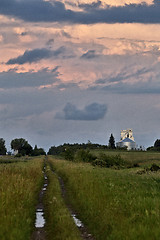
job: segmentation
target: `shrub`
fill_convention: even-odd
[[[79,162],[83,161],[84,162],[93,162],[96,158],[96,156],[95,156],[88,151],[90,150],[85,150],[81,149],[77,151],[75,157],[75,161]]]
[[[14,157],[19,157],[19,158],[23,156],[21,153],[16,154]]]
[[[152,171],[156,171],[160,170],[160,167],[158,165],[154,164],[153,163],[150,169]]]
[[[106,162],[102,160],[98,159],[97,159],[93,161],[92,164],[94,166],[106,167]]]
[[[68,148],[66,150],[65,148],[64,156],[66,160],[73,161],[74,159],[74,153],[72,149]]]
[[[135,163],[134,162],[133,167],[137,168],[135,167],[139,167],[141,166],[137,163]]]
[[[100,160],[104,162],[105,162],[105,167],[109,167],[108,168],[113,166],[117,166],[120,167],[124,166],[124,161],[120,155],[110,156],[103,154],[101,154],[99,158],[99,160]]]

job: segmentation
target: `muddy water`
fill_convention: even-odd
[[[37,228],[43,228],[45,224],[45,221],[43,209],[37,209],[36,213],[36,217],[35,226]]]
[[[81,220],[78,219],[76,215],[77,214],[71,214],[71,216],[72,216],[75,223],[78,228],[83,227],[84,227],[83,222],[82,224]]]
[[[73,209],[70,205],[66,204],[66,206],[68,209],[74,221],[76,226],[77,226],[80,231],[82,239],[87,240],[87,239],[90,240],[95,240],[95,238],[91,235],[93,234],[88,233],[88,231],[81,220],[79,219]],[[64,183],[61,177],[58,176],[59,181],[61,188],[62,194],[62,198],[63,196],[65,203],[66,201],[66,191]],[[52,170],[52,171],[54,174],[56,173]]]
[[[44,177],[44,181],[43,186],[40,192],[39,196],[39,200],[38,204],[36,208],[36,214],[35,227],[35,231],[32,236],[31,240],[46,240],[46,236],[45,229],[44,230],[46,220],[45,219],[43,202],[43,198],[45,193],[47,189],[48,183],[48,179],[45,172],[46,172],[46,168],[44,165],[43,171]],[[80,231],[82,239],[85,240],[94,240],[93,236],[90,234],[88,232],[81,220],[79,219],[70,205],[69,207],[67,203],[66,205],[76,225]],[[56,176],[58,177],[61,188],[62,193],[62,197],[63,197],[65,202],[66,196],[65,198],[66,192],[66,191],[63,180],[60,177]],[[57,175],[53,170],[51,166],[50,167],[53,173]]]
[[[46,167],[44,166],[43,170],[44,178],[44,182],[41,190],[39,194],[38,205],[37,203],[36,211],[35,228],[35,230],[31,238],[31,240],[46,240],[44,227],[46,222],[44,215],[44,211],[43,200],[44,195],[47,189],[48,183],[48,179],[45,172],[46,171]]]

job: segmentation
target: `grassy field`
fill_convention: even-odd
[[[155,153],[137,152],[120,152],[121,156],[128,161],[134,161],[135,163],[139,163],[140,167],[123,169],[119,170],[95,167],[87,163],[75,163],[67,161],[59,160],[49,157],[49,160],[58,174],[64,179],[67,191],[68,202],[70,202],[80,218],[88,228],[91,233],[95,236],[97,240],[123,240],[160,239],[160,230],[159,226],[160,222],[160,173],[148,171],[140,175],[139,172],[146,167],[150,167],[152,163],[160,164],[160,154]],[[106,154],[118,154],[113,152],[112,152]]]
[[[145,151],[147,152],[141,151],[121,151],[103,150],[92,150],[91,152],[95,155],[97,156],[101,154],[102,153],[106,153],[104,154],[113,156],[118,154],[119,155],[126,161],[130,163],[131,163],[131,165],[138,163],[141,167],[147,167],[154,163],[158,164],[159,162],[160,164],[160,152],[153,152]]]
[[[34,158],[36,159],[25,161],[27,160],[23,158],[19,159],[18,158],[14,164],[15,159],[9,159],[9,157],[4,159],[4,161],[1,159],[0,170],[0,240],[29,240],[32,233],[34,227],[35,215],[35,208],[37,201],[38,195],[42,182],[42,172],[43,158]],[[8,162],[8,164],[5,163]]]
[[[150,171],[150,167],[154,163],[160,166],[160,154],[152,152],[129,152],[105,151],[106,155],[115,155],[120,154],[122,158],[133,166],[136,162],[140,167],[123,167],[118,170],[111,168],[104,168],[92,166],[90,163],[72,162],[48,156],[46,171],[48,178],[48,185],[44,200],[44,208],[46,222],[45,226],[46,236],[46,240],[81,240],[80,234],[75,226],[63,199],[57,175],[52,172],[49,164],[51,164],[56,173],[61,176],[65,184],[66,192],[66,200],[76,213],[78,217],[85,225],[90,233],[94,235],[96,240],[152,240],[150,239],[159,240],[160,236],[160,230],[159,226],[160,220],[160,171]],[[35,208],[37,204],[39,192],[43,185],[44,176],[43,178],[42,168],[44,164],[44,157],[28,158],[13,158],[5,157],[0,159],[0,240],[30,240],[32,234],[34,230],[35,214]],[[91,151],[94,155],[100,155],[104,151]]]

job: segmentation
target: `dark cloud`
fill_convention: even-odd
[[[96,1],[98,2],[94,2],[90,4],[79,4],[78,6],[83,9],[87,11],[91,11],[97,9],[101,6],[102,6],[102,2],[100,1]]]
[[[56,50],[55,51],[44,48],[39,49],[27,50],[25,51],[23,55],[16,57],[18,58],[13,58],[9,60],[6,64],[10,65],[11,64],[17,64],[21,65],[26,63],[30,63],[37,62],[43,59],[47,59],[53,57],[53,56],[57,57],[58,56],[64,52],[64,47],[61,47]]]
[[[150,72],[154,70],[150,68],[143,67],[143,68],[137,70],[132,73],[128,72],[127,73],[127,68],[126,71],[123,71],[119,73],[115,76],[110,78],[109,81],[110,82],[117,82],[125,80],[132,78],[136,78],[140,77],[140,76]]]
[[[90,50],[88,51],[81,56],[82,59],[92,59],[96,57],[98,57],[98,55],[96,55],[95,50]]]
[[[104,8],[99,8],[101,2],[99,1],[94,3],[82,5],[85,10],[85,12],[78,11],[74,11],[67,9],[63,3],[58,1],[51,2],[40,0],[25,1],[23,0],[19,1],[13,0],[0,0],[0,14],[14,17],[19,18],[25,21],[34,22],[61,22],[80,23],[84,24],[105,23],[131,23],[135,22],[140,23],[160,23],[160,0],[154,0],[153,5],[147,5],[146,3],[136,4],[127,4],[123,6],[108,6],[108,5]]]
[[[151,79],[145,82],[140,81],[135,83],[129,83],[119,82],[112,84],[106,85],[105,86],[103,82],[103,85],[96,85],[92,87],[89,87],[88,90],[96,91],[98,90],[104,92],[102,91],[112,94],[124,94],[122,95],[129,94],[144,94],[142,95],[149,94],[159,94],[160,92],[160,83],[155,81]]]
[[[87,121],[98,120],[104,118],[105,115],[107,111],[107,107],[105,104],[93,103],[89,105],[87,105],[84,109],[80,110],[74,105],[70,103],[67,103],[63,110],[63,114],[59,113],[56,114],[56,118],[58,118],[68,120],[83,120]]]
[[[59,76],[58,67],[58,66],[53,69],[54,70],[49,70],[48,68],[44,68],[37,72],[32,72],[18,73],[17,74],[16,69],[12,69],[7,72],[4,72],[0,73],[0,88],[3,89],[23,88],[26,87],[38,87],[43,85],[43,86],[47,85],[52,84],[55,82],[61,83],[58,77]]]
[[[128,80],[129,83],[131,80],[132,79],[141,79],[141,77],[144,77],[145,80],[145,74],[151,73],[154,72],[154,68],[141,67],[141,68],[135,70],[130,68],[125,67],[118,72],[114,72],[109,76],[105,78],[101,78],[95,81],[95,84],[100,86],[112,83],[117,83],[125,81],[123,80]]]
[[[119,83],[113,86],[114,85],[107,86],[102,88],[102,90],[114,93],[127,94],[159,94],[160,92],[160,84],[156,84],[150,83],[146,82],[148,83],[139,83],[133,84]]]

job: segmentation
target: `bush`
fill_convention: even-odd
[[[86,150],[81,149],[77,151],[75,157],[75,161],[79,162],[83,161],[84,162],[93,162],[96,158],[97,157],[92,154],[87,150]]]
[[[160,170],[160,167],[158,165],[154,164],[153,163],[150,169],[152,171],[156,171]]]
[[[64,156],[66,160],[73,161],[74,159],[74,153],[72,149],[68,148],[66,148],[64,152]]]
[[[19,158],[23,156],[21,153],[16,154],[14,157],[19,157]]]
[[[106,162],[102,160],[98,159],[97,159],[93,161],[92,164],[94,166],[106,167]]]
[[[110,156],[103,154],[102,153],[98,159],[99,160],[105,162],[105,167],[110,168],[108,167],[116,166],[120,167],[124,166],[124,161],[120,155]]]

